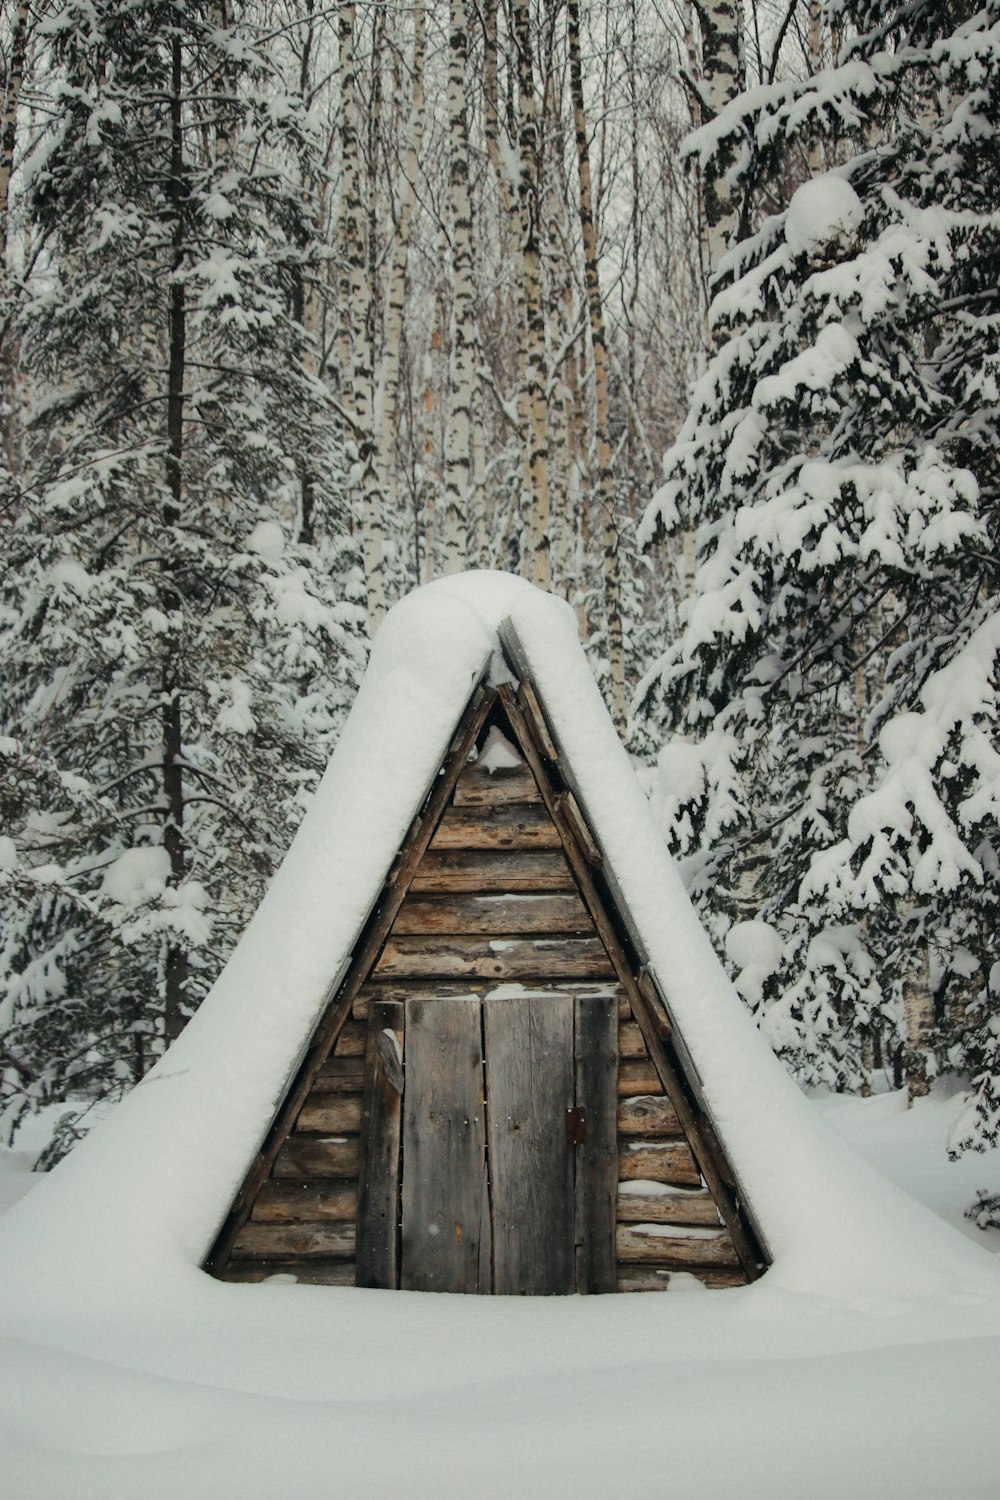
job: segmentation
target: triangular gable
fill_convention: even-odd
[[[505,644],[519,662],[520,684],[478,685],[356,948],[205,1265],[226,1280],[260,1280],[276,1274],[319,1283],[476,1291],[600,1291],[664,1289],[676,1274],[694,1275],[711,1287],[742,1284],[760,1275],[765,1254],[703,1104],[688,1082],[664,1001],[642,961],[615,889],[527,672],[511,626]],[[505,1138],[500,1040],[508,1043],[519,1069],[531,1044],[525,1028],[547,1029],[553,1061],[530,1084],[537,1105],[534,1147]],[[457,1143],[440,1120],[441,1093],[469,1100]],[[564,1102],[582,1137],[567,1154],[554,1135]],[[521,1188],[525,1149],[534,1163],[545,1130],[551,1163]],[[420,1224],[446,1216],[453,1233],[423,1242]],[[436,1126],[420,1114],[427,1091],[437,1096]],[[573,1107],[573,1067],[588,1104]],[[447,1204],[437,1204],[441,1177],[448,1177]],[[608,1054],[607,1082],[592,1059]],[[453,1056],[434,1054],[445,1039]]]

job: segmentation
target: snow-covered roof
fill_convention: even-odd
[[[194,1018],[150,1074],[37,1189],[0,1221],[3,1296],[52,1299],[69,1278],[120,1297],[130,1285],[139,1293],[167,1273],[197,1271],[236,1192],[427,789],[437,772],[471,692],[487,667],[506,674],[497,631],[509,620],[606,860],[663,987],[715,1123],[773,1256],[772,1277],[795,1289],[852,1294],[879,1286],[916,1294],[963,1263],[971,1277],[996,1275],[987,1258],[869,1168],[808,1105],[763,1040],[719,963],[654,823],[579,645],[574,612],[563,602],[505,573],[467,573],[417,589],[389,613],[375,639],[369,669],[331,762],[288,854],[237,948]]]

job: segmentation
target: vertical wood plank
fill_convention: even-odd
[[[382,1000],[370,1004],[365,1059],[365,1078],[361,1138],[360,1188],[358,1205],[356,1285],[395,1289],[398,1284],[398,1236],[402,1077],[393,1040],[402,1045],[404,1020],[402,1003]]]
[[[480,1226],[485,1165],[485,1133],[480,1002],[473,997],[407,1001],[406,1008],[407,1083],[403,1113],[403,1149],[401,1287],[411,1290],[476,1293],[480,1285]]]
[[[484,1166],[481,1201],[480,1228],[480,1263],[478,1292],[483,1295],[491,1295],[493,1287],[492,1234],[490,1190],[488,1164],[485,1160]],[[488,1103],[486,1107],[488,1114]]]
[[[538,1000],[530,998],[486,999],[484,1007],[489,1144],[492,1205],[493,1291],[498,1294],[533,1295],[570,1294],[574,1289],[574,1218],[572,1149],[567,1142],[567,1113],[574,1105],[573,1000],[569,995]]]
[[[617,1002],[613,996],[580,996],[575,1001],[575,1061],[577,1106],[586,1109],[586,1140],[575,1147],[576,1291],[587,1294],[614,1292],[616,1288],[615,1220],[618,1176],[617,1165],[617,1074],[618,1052]]]

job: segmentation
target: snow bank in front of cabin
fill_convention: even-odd
[[[776,1260],[772,1271],[751,1293],[761,1310],[781,1287],[828,1298],[989,1295],[997,1289],[992,1262],[878,1177],[813,1113],[763,1042],[714,955],[655,827],[577,641],[575,617],[567,605],[506,574],[476,573],[450,578],[415,591],[388,615],[375,640],[369,669],[333,758],[288,855],[242,940],[193,1021],[145,1081],[43,1182],[0,1222],[0,1307],[9,1331],[65,1326],[65,1311],[98,1327],[104,1308],[130,1306],[140,1319],[153,1301],[182,1299],[187,1320],[211,1317],[246,1290],[216,1284],[197,1270],[234,1195],[333,982],[345,962],[423,795],[436,773],[471,690],[497,646],[497,628],[509,616],[520,638],[557,737],[579,783],[591,821],[631,908],[699,1071],[720,1130]],[[491,1319],[495,1314],[470,1310],[462,1318]],[[659,1300],[642,1318],[662,1315]]]
[[[883,1500],[992,1500],[998,1316],[986,1318],[980,1305],[922,1304],[905,1311],[771,1291],[768,1277],[754,1289],[707,1294],[695,1285],[654,1298],[480,1299],[288,1286],[224,1287],[197,1276],[190,1285],[164,1282],[141,1314],[109,1306],[97,1332],[64,1311],[57,1330],[35,1327],[29,1340],[0,1339],[0,1442],[4,1500],[271,1500],[290,1494],[304,1500],[517,1496],[522,1500],[605,1500],[623,1488],[640,1500],[673,1490],[690,1500],[717,1500],[737,1483],[743,1500],[835,1500],[876,1494]],[[941,1146],[953,1101],[937,1093],[908,1112],[900,1096],[811,1101],[897,1179],[940,1212],[957,1216],[978,1182],[969,1162],[948,1163]],[[0,1151],[0,1212],[31,1180],[10,1152]],[[998,1163],[976,1157],[987,1179]]]

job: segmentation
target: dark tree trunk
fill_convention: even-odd
[[[187,861],[183,830],[185,794],[182,760],[182,644],[180,628],[181,601],[170,539],[182,516],[184,439],[183,422],[186,334],[185,288],[178,275],[183,262],[185,241],[184,203],[185,193],[182,114],[182,42],[178,33],[172,41],[170,203],[173,226],[172,280],[169,291],[168,328],[166,499],[163,516],[166,546],[162,588],[163,610],[170,624],[165,636],[161,689],[161,721],[163,754],[164,844],[169,856],[171,884],[180,885],[185,878]],[[167,1045],[177,1037],[185,1024],[184,1001],[188,975],[188,954],[175,939],[167,943],[164,970],[164,1034]]]

